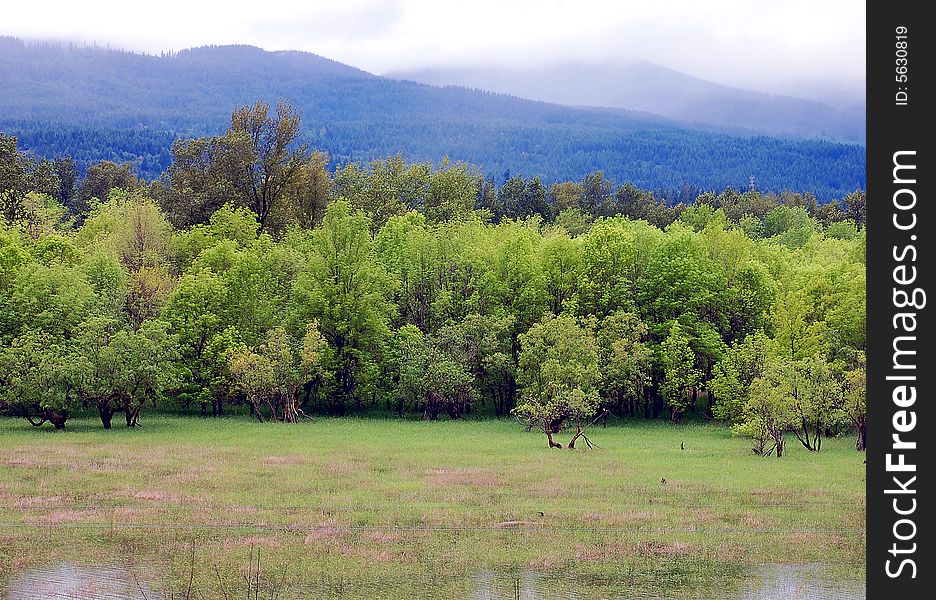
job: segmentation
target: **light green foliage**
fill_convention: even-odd
[[[581,210],[576,207],[571,207],[562,210],[556,217],[554,222],[557,227],[563,229],[572,237],[578,236],[588,231],[591,221]]]
[[[815,319],[815,310],[810,297],[800,290],[796,290],[780,294],[773,306],[769,317],[773,331],[773,353],[791,360],[797,360],[825,352],[825,323]]]
[[[672,422],[678,422],[685,411],[692,405],[692,401],[702,381],[702,373],[695,366],[696,358],[691,346],[689,338],[677,321],[671,327],[667,336],[660,345],[660,360],[663,370],[663,382],[662,389],[664,398],[671,411]]]
[[[424,204],[425,214],[430,222],[441,222],[464,219],[473,211],[477,194],[477,185],[478,173],[466,163],[451,163],[446,156],[436,171],[431,174]]]
[[[867,401],[866,360],[863,351],[859,356],[856,367],[845,372],[842,387],[842,393],[840,397],[840,409],[855,429],[857,434],[856,445],[856,450],[865,451],[867,443]]]
[[[205,269],[198,272],[184,275],[176,288],[169,297],[163,310],[163,318],[171,325],[171,331],[176,338],[181,362],[184,392],[182,396],[183,402],[200,403],[204,412],[211,400],[210,383],[217,378],[224,365],[223,356],[218,353],[209,352],[213,340],[226,329],[226,316],[224,304],[226,289],[223,280],[209,270]]]
[[[154,404],[166,388],[174,384],[175,372],[170,365],[176,360],[174,342],[168,334],[168,323],[154,320],[145,321],[137,330],[122,329],[115,320],[99,317],[92,317],[83,324],[75,340],[74,353],[75,383],[79,396],[86,405],[97,409],[105,428],[111,428],[111,417],[117,412],[125,413],[127,427],[138,425],[140,412],[147,403]]]
[[[422,409],[422,418],[426,420],[436,420],[441,412],[446,411],[453,419],[468,411],[476,395],[472,383],[472,375],[456,359],[434,339],[428,339],[411,324],[400,329],[397,335],[397,349],[399,364],[399,393],[401,402],[414,404]]]
[[[389,333],[388,326],[390,305],[386,297],[391,293],[393,281],[376,260],[367,217],[359,212],[353,212],[347,202],[337,201],[328,207],[321,228],[314,232],[309,258],[309,270],[299,274],[293,293],[292,303],[293,319],[303,323],[318,320],[322,335],[329,344],[329,351],[323,357],[323,367],[333,375],[334,387],[329,394],[330,408],[342,414],[350,403],[360,402],[366,389],[376,384],[378,365]]]
[[[586,420],[595,415],[600,403],[598,388],[600,381],[598,347],[593,333],[589,327],[578,324],[573,316],[547,314],[526,333],[520,336],[520,350],[518,366],[518,383],[522,386],[521,401],[513,412],[545,433],[550,447],[562,447],[551,437],[571,423],[581,432]]]
[[[638,254],[637,241],[632,227],[620,220],[600,220],[594,224],[586,235],[582,237],[582,253],[579,309],[585,314],[592,314],[602,318],[618,310],[627,310],[633,308],[633,292],[637,283],[635,270],[641,258]]]
[[[735,427],[736,432],[754,440],[754,452],[764,457],[775,451],[778,458],[782,457],[785,447],[784,433],[793,425],[795,417],[791,407],[793,398],[797,391],[795,366],[790,360],[772,359],[764,366],[762,375],[753,380],[743,411],[743,421]],[[771,447],[767,447],[767,443],[772,443]]]
[[[825,236],[834,239],[851,240],[858,236],[858,231],[854,223],[847,221],[838,221],[829,225],[824,232]]]
[[[27,419],[33,426],[40,426],[48,421],[57,429],[64,428],[69,415],[77,408],[74,368],[62,344],[46,332],[30,331],[13,340],[11,344],[0,351],[0,409],[8,410],[13,415]]]
[[[709,204],[698,202],[688,207],[678,216],[680,221],[693,228],[696,232],[704,230],[710,222],[726,222],[726,218],[722,209],[715,209]]]
[[[865,340],[863,195],[859,192],[837,205],[819,206],[809,194],[705,193],[688,206],[690,186],[684,186],[675,206],[627,183],[616,187],[599,172],[545,189],[541,180],[506,174],[502,185],[465,163],[407,163],[401,156],[340,168],[332,182],[326,156],[286,142],[297,135],[298,116],[285,104],[274,112],[263,103],[236,111],[226,135],[176,144],[176,162],[165,179],[148,184],[137,181],[129,166],[99,163],[79,185],[66,160],[47,164],[21,155],[10,138],[1,138],[0,165],[4,209],[17,214],[0,225],[0,342],[3,352],[32,338],[47,339],[85,379],[71,380],[88,408],[128,414],[132,425],[139,408],[165,396],[180,410],[196,407],[215,416],[244,401],[265,418],[294,421],[304,412],[365,413],[388,407],[406,413],[507,416],[515,406],[547,434],[574,422],[577,438],[600,409],[622,416],[660,417],[720,418],[768,440],[775,438],[768,411],[752,409],[754,382],[767,378],[766,365],[776,363],[798,378],[797,393],[779,407],[798,417],[774,432],[799,434],[811,448],[849,423],[861,432],[860,387]],[[150,373],[145,361],[163,366]]]
[[[424,330],[433,330],[435,325],[432,307],[438,291],[434,271],[440,260],[436,237],[427,225],[425,216],[412,210],[404,215],[391,217],[381,229],[375,241],[376,254],[381,264],[398,283],[394,291],[393,299],[398,308],[398,321],[405,323],[411,323]]]
[[[797,438],[808,450],[817,451],[821,450],[823,434],[841,419],[839,410],[842,400],[842,384],[838,370],[838,365],[830,365],[823,356],[814,356],[794,364],[790,372],[791,378],[789,384],[791,388],[789,396],[790,406],[793,416],[792,431]]]
[[[539,260],[541,267],[547,309],[555,314],[565,311],[576,313],[577,309],[579,279],[582,267],[582,251],[580,239],[571,239],[563,229],[545,234],[540,249]]]
[[[126,267],[110,254],[98,253],[90,257],[84,265],[84,271],[88,282],[96,294],[98,300],[96,313],[118,321],[122,320],[128,301],[128,289],[130,277]]]
[[[67,230],[73,226],[74,220],[67,210],[59,201],[49,194],[36,192],[29,192],[19,201],[19,205],[16,210],[16,219],[10,222],[15,226],[21,229],[33,239],[38,239],[44,236]]]
[[[655,324],[663,325],[686,314],[696,319],[704,319],[720,332],[727,330],[727,320],[725,299],[728,283],[727,274],[720,272],[716,264],[709,256],[710,252],[700,237],[684,226],[677,223],[668,228],[666,235],[653,249],[637,282],[636,295],[644,319]],[[668,333],[658,327],[656,333],[662,337]]]
[[[30,252],[35,260],[47,266],[54,264],[66,266],[74,266],[81,262],[82,254],[80,250],[75,244],[72,238],[56,233],[49,233],[34,241],[30,248]]]
[[[12,286],[17,272],[21,266],[29,262],[31,258],[26,240],[21,232],[0,223],[0,298],[5,298]]]
[[[299,406],[299,388],[317,375],[324,340],[318,332],[317,324],[310,323],[301,342],[295,341],[283,327],[270,328],[264,341],[255,350],[242,344],[232,347],[227,353],[228,368],[236,389],[243,394],[253,413],[260,421],[264,420],[263,407],[269,407],[270,418],[285,422],[296,422],[303,412]]]
[[[67,339],[76,331],[78,326],[93,310],[97,301],[94,291],[79,268],[53,264],[48,266],[31,261],[19,268],[10,291],[0,299],[0,322],[4,336],[15,337],[27,331],[39,331],[49,335],[56,340]]]
[[[820,355],[798,360],[792,360],[783,356],[769,358],[758,377],[752,381],[743,413],[743,420],[738,427],[739,431],[755,439],[755,452],[768,455],[771,449],[765,449],[766,440],[772,440],[778,457],[782,455],[784,447],[783,436],[784,432],[792,432],[805,448],[811,451],[821,450],[823,434],[841,419],[840,407],[843,397],[843,388],[839,374]]]
[[[777,206],[764,217],[764,227],[763,236],[769,238],[773,237],[780,243],[791,248],[800,248],[808,242],[817,229],[817,225],[805,208],[799,207]]]
[[[600,354],[600,365],[602,376],[602,389],[618,412],[635,416],[642,408],[645,412],[650,407],[645,402],[645,390],[651,383],[651,366],[652,352],[646,341],[648,334],[648,328],[635,314],[619,312],[608,316],[600,322],[597,338]]]
[[[748,398],[750,387],[754,380],[760,377],[768,357],[769,340],[761,331],[748,336],[744,340],[734,342],[714,368],[712,380],[709,385],[716,398],[713,410],[714,418],[734,424],[742,423],[744,415],[744,408]]]
[[[142,196],[118,192],[111,195],[107,202],[97,205],[91,212],[78,234],[78,243],[88,252],[106,251],[116,257],[131,271],[144,267],[150,267],[168,264],[169,257],[169,242],[171,235],[171,227],[166,217],[155,202]]]

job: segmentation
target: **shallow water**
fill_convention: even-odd
[[[114,566],[94,566],[88,567],[65,563],[30,570],[13,579],[8,591],[7,597],[12,600],[161,600],[160,596],[146,583],[138,580],[130,570]]]
[[[863,581],[829,577],[821,565],[799,564],[770,564],[754,568],[739,581],[734,580],[720,589],[707,589],[703,591],[682,590],[679,596],[700,600],[714,598],[726,600],[863,600],[866,596]],[[650,585],[628,590],[622,585],[603,593],[591,588],[581,592],[581,582],[570,578],[528,571],[515,574],[481,573],[474,578],[475,590],[472,600],[505,600],[576,599],[593,598],[597,592],[600,597],[617,600],[665,600],[671,598],[672,594],[656,591]]]
[[[760,566],[752,570],[752,574],[746,579],[739,596],[739,600],[772,600],[778,598],[793,600],[856,600],[866,598],[864,581],[831,578],[823,574],[822,565],[774,564]]]
[[[115,566],[85,566],[63,563],[24,572],[13,580],[5,595],[8,600],[162,600],[162,596],[128,569]],[[771,564],[754,568],[741,580],[733,580],[724,587],[702,591],[683,590],[678,595],[685,598],[736,600],[861,600],[865,598],[864,582],[856,580],[845,580],[828,576],[821,565]],[[636,590],[613,584],[603,590],[574,578],[529,571],[516,573],[481,572],[470,579],[466,600],[569,600],[600,598],[619,600],[664,600],[673,596],[644,586]],[[280,591],[279,598],[305,598],[342,597],[343,593],[319,582],[308,586],[294,586]],[[440,589],[383,590],[380,594],[389,597],[437,597]]]

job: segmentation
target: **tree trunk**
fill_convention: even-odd
[[[101,421],[104,429],[112,429],[112,418],[115,412],[109,405],[105,404],[98,404],[98,409]]]
[[[432,391],[426,394],[424,398],[424,403],[423,420],[432,420],[434,421],[438,419],[438,415],[442,408],[442,404],[441,397],[436,392]]]
[[[139,408],[135,409],[126,406],[125,410],[126,426],[129,427],[135,427],[138,422],[138,417],[140,410]]]
[[[867,446],[866,445],[866,433],[867,425],[866,420],[861,420],[857,426],[857,431],[856,450],[861,451],[865,451]]]
[[[562,445],[558,443],[554,442],[551,431],[547,430],[546,433],[548,441],[548,447],[551,448],[562,448]]]
[[[55,429],[60,430],[65,429],[65,424],[68,418],[68,413],[66,412],[61,413],[55,412],[51,412],[47,415],[48,421],[52,423]]]
[[[582,435],[583,431],[579,423],[576,427],[576,432],[570,440],[567,445],[567,449],[574,450],[576,440]]]

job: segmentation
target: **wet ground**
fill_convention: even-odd
[[[147,584],[143,582],[130,570],[114,566],[81,566],[64,563],[27,571],[13,580],[7,593],[8,600],[160,600],[161,596]]]
[[[14,578],[3,597],[9,600],[162,600],[168,597],[145,582],[131,569],[115,566],[82,566],[64,563],[31,570]],[[753,568],[748,576],[714,593],[709,589],[695,596],[689,590],[688,597],[734,600],[860,600],[865,598],[864,582],[830,577],[820,565],[774,564]],[[480,573],[471,579],[468,598],[472,600],[521,600],[602,598],[627,600],[663,600],[669,597],[651,589],[629,590],[611,585],[606,592],[598,592],[592,587],[583,593],[581,582],[571,578],[528,571],[517,573]],[[279,598],[312,598],[341,596],[340,592],[313,584],[303,590],[296,587],[276,591]],[[406,589],[398,594],[391,590],[382,590],[376,597],[436,597],[432,590]]]

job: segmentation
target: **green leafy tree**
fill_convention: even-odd
[[[13,340],[11,345],[0,350],[0,408],[26,420],[34,426],[41,426],[48,421],[57,429],[63,429],[69,416],[79,405],[75,387],[75,374],[65,346],[46,333],[39,331],[31,331]]]
[[[644,402],[646,389],[651,383],[651,365],[652,353],[647,343],[648,329],[634,313],[617,312],[602,320],[599,327],[597,338],[600,354],[600,366],[603,388],[619,414],[625,413],[634,417]]]
[[[472,376],[458,361],[441,347],[436,340],[426,338],[418,329],[411,325],[406,325],[398,332],[399,390],[401,400],[417,405],[422,404],[422,419],[427,420],[437,420],[440,413],[446,411],[452,419],[457,418],[469,409],[476,394],[472,384]]]
[[[838,420],[838,409],[842,401],[842,384],[834,368],[821,356],[816,356],[794,363],[789,373],[790,379],[787,383],[789,390],[790,409],[794,419],[790,429],[804,447],[811,451],[821,451],[823,434]]]
[[[574,425],[576,431],[569,443],[569,448],[574,448],[575,441],[582,436],[588,420],[596,414],[600,405],[598,390],[600,381],[598,347],[590,328],[580,326],[572,316],[548,314],[520,337],[520,351],[518,369],[518,381],[521,387],[521,401],[512,412],[546,434],[549,448],[563,447],[552,438],[570,424]]]
[[[78,187],[77,195],[73,210],[79,214],[84,214],[91,210],[95,202],[104,202],[109,198],[112,190],[133,191],[140,187],[140,183],[135,173],[133,164],[129,162],[120,164],[105,160],[89,166],[85,175]]]
[[[266,230],[272,210],[289,198],[296,199],[309,175],[310,162],[322,160],[311,155],[306,144],[297,144],[300,128],[300,115],[287,101],[279,101],[273,114],[268,103],[259,101],[253,105],[236,108],[232,114],[230,127],[223,136],[180,142],[173,146],[174,161],[169,171],[169,182],[164,205],[177,224],[183,226],[203,222],[227,201],[249,208],[255,215],[261,231]],[[292,211],[301,210],[301,205],[282,208]]]
[[[754,440],[754,453],[763,456],[768,456],[775,451],[778,458],[782,457],[784,449],[784,433],[789,430],[795,419],[791,409],[791,399],[796,392],[795,383],[795,371],[792,362],[780,359],[771,359],[765,366],[762,376],[757,378],[752,382],[748,399],[744,406],[743,419],[735,428],[736,432]],[[772,442],[771,447],[766,446]]]
[[[376,260],[367,217],[359,212],[353,212],[347,202],[337,200],[328,207],[321,228],[314,231],[310,252],[310,271],[299,275],[294,289],[292,303],[295,321],[302,323],[317,321],[329,348],[323,359],[323,367],[332,373],[335,387],[330,396],[330,409],[339,414],[344,414],[348,402],[360,402],[362,389],[373,384],[377,375],[376,370],[389,333],[388,325],[390,306],[387,300],[394,282]]]
[[[573,240],[565,231],[559,230],[545,235],[540,248],[539,259],[546,297],[546,308],[555,314],[567,311],[576,312],[578,297],[578,286],[582,268],[582,252],[581,245],[577,239]]]
[[[856,450],[865,451],[867,447],[867,391],[865,358],[863,352],[856,367],[846,372],[844,377],[842,394],[840,398],[840,408],[854,427],[857,435],[856,440]]]
[[[677,423],[692,404],[693,400],[702,381],[702,373],[695,367],[696,357],[690,344],[690,340],[678,323],[674,322],[667,336],[660,345],[660,357],[663,370],[663,379],[662,390],[664,398],[671,411],[671,419],[673,423]]]
[[[325,343],[318,331],[316,322],[307,326],[303,340],[295,341],[283,327],[276,327],[269,330],[263,343],[254,350],[241,343],[227,352],[229,370],[237,387],[243,394],[253,413],[260,421],[264,420],[262,406],[268,406],[270,418],[284,422],[296,422],[304,413],[299,404],[299,394],[301,387],[313,377],[318,369],[322,350]]]
[[[722,358],[714,367],[713,376],[709,384],[711,391],[715,396],[713,412],[715,418],[734,424],[742,423],[745,407],[753,381],[762,375],[763,369],[769,355],[768,351],[769,339],[761,332],[757,332],[740,341],[735,341]]]
[[[459,323],[443,326],[434,336],[435,344],[462,368],[473,376],[473,389],[481,392],[482,403],[486,397],[492,400],[496,417],[506,416],[509,412],[515,386],[515,364],[512,357],[512,347],[513,315],[482,315],[475,313],[467,316]]]
[[[197,272],[185,274],[169,297],[163,309],[162,318],[170,324],[171,332],[176,337],[181,365],[184,370],[179,392],[184,402],[194,402],[201,406],[202,413],[206,414],[209,406],[213,406],[213,414],[220,414],[218,404],[212,400],[211,383],[218,378],[226,364],[223,349],[218,349],[214,343],[228,328],[224,303],[226,296],[225,284],[221,278],[206,268]]]

